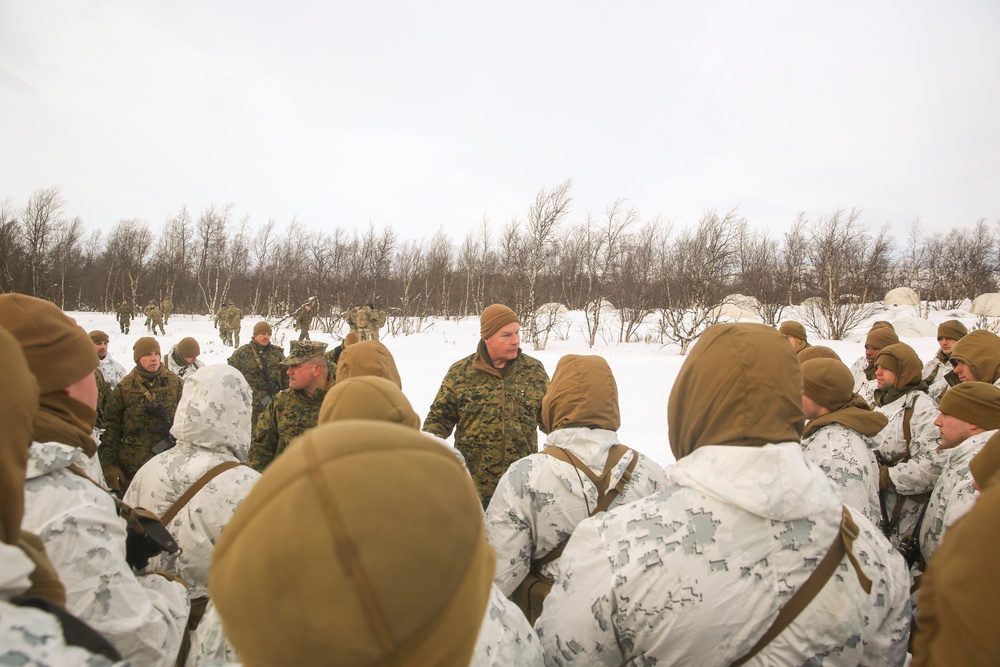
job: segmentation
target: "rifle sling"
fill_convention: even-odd
[[[161,518],[162,523],[165,525],[169,524],[181,509],[209,482],[222,473],[237,466],[242,465],[239,461],[227,461],[216,466],[210,469],[184,492],[166,511]]]

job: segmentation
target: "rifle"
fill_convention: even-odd
[[[152,447],[152,451],[155,455],[161,453],[173,447],[176,443],[176,439],[170,432],[173,420],[158,397],[153,400],[146,403],[146,410],[153,416],[158,418],[160,422],[159,431],[164,434],[162,439],[158,443]]]
[[[311,296],[307,301],[302,303],[297,309],[285,315],[278,320],[272,323],[272,327],[276,327],[290,318],[294,317],[307,305],[314,306],[318,300],[316,296]]]
[[[267,395],[259,401],[262,409],[267,406],[276,394],[282,390],[282,388],[278,382],[270,378],[265,368],[262,365],[258,370],[264,381],[264,388],[267,393]]]

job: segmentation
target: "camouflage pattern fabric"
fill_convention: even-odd
[[[367,324],[363,330],[359,324],[359,335],[362,341],[367,340],[378,340],[381,327],[385,325],[386,315],[383,311],[372,309],[367,309],[366,316]]]
[[[909,446],[909,457],[890,467],[888,472],[895,488],[883,490],[886,511],[891,519],[898,498],[902,495],[903,503],[898,524],[888,539],[896,546],[914,529],[921,504],[910,496],[931,492],[939,476],[946,452],[936,450],[940,443],[938,429],[933,423],[938,414],[935,404],[924,391],[911,391],[889,404],[874,409],[886,415],[889,421],[885,428],[872,439],[883,460],[890,461],[906,456],[907,448],[903,428],[904,409],[911,404],[914,408],[910,422],[911,442]]]
[[[580,522],[561,558],[560,575],[535,626],[550,665],[729,665],[750,650],[771,624],[779,610],[812,573],[839,531],[843,501],[820,470],[805,460],[798,441],[759,447],[717,446],[698,448],[665,470],[668,485],[658,493]],[[790,625],[755,656],[751,665],[903,665],[906,659],[911,613],[908,572],[902,557],[869,520],[853,512],[859,533],[851,549],[873,586],[869,595],[861,586],[853,566],[845,556],[831,579]]]
[[[296,313],[295,318],[296,326],[300,333],[299,340],[309,340],[309,331],[312,320],[312,311],[303,307]]]
[[[146,320],[146,326],[148,331],[155,334],[158,327],[160,330],[161,334],[165,334],[163,319],[163,316],[158,306],[152,303],[151,303],[145,308]]]
[[[143,507],[162,517],[173,504],[208,471],[221,463],[246,461],[250,441],[251,390],[239,371],[225,364],[208,366],[185,383],[184,392],[176,412],[172,431],[177,438],[176,446],[150,460],[137,472],[123,500],[132,507]],[[208,572],[214,547],[227,522],[261,475],[244,464],[226,471],[211,480],[193,496],[166,527],[182,549],[174,554],[161,554],[150,559],[149,569],[166,571],[181,577],[189,585],[192,598],[208,596]]]
[[[881,525],[881,512],[878,493],[878,465],[874,457],[872,440],[837,422],[823,427],[801,441],[805,457],[818,465],[828,477],[840,490],[845,504],[860,511],[870,521],[877,526]]]
[[[235,350],[228,360],[228,364],[241,372],[252,389],[252,426],[256,424],[258,418],[267,403],[281,390],[287,388],[288,380],[285,370],[281,363],[284,358],[283,348],[272,344],[262,348],[252,341]],[[254,357],[254,350],[256,350],[267,377],[266,381]]]
[[[164,365],[173,372],[183,381],[207,364],[198,360],[190,364],[178,355],[176,344],[171,350],[162,360]]]
[[[589,516],[598,503],[598,489],[586,475],[578,475],[575,466],[539,452],[514,462],[500,479],[485,514],[487,538],[496,551],[497,561],[494,582],[504,595],[510,595],[528,574],[532,560],[541,559],[558,546],[572,533],[578,523]],[[610,449],[619,442],[617,434],[611,430],[582,428],[563,428],[548,435],[545,446],[561,447],[571,452],[599,476],[604,468]],[[607,488],[614,488],[622,478],[633,456],[640,456],[630,479],[613,502],[610,509],[652,494],[665,485],[665,476],[662,468],[647,457],[633,451],[622,458],[611,471]],[[553,581],[559,574],[559,558],[542,566],[541,573]]]
[[[357,322],[358,312],[353,307],[344,313],[344,319],[348,322],[350,332],[358,332],[358,327]]]
[[[165,324],[168,323],[170,315],[172,314],[172,308],[173,304],[170,298],[164,298],[161,302],[160,306],[163,316]]]
[[[850,368],[855,380],[854,392],[860,395],[870,406],[874,406],[874,393],[877,388],[877,384],[873,374],[871,378],[868,377],[868,363],[866,358],[863,354],[859,359],[854,362]]]
[[[135,665],[170,667],[174,664],[189,613],[188,593],[183,584],[157,575],[137,576],[126,561],[126,533],[124,521],[119,518],[112,496],[90,481],[70,471],[69,466],[82,467],[87,459],[83,451],[61,443],[35,443],[31,444],[25,486],[25,511],[21,528],[40,535],[50,560],[65,587],[67,596],[66,609],[90,625],[112,643],[124,657]]]
[[[126,303],[122,303],[117,309],[116,313],[118,321],[120,325],[120,332],[125,334],[129,333],[130,324],[133,316],[133,312],[130,306]]]
[[[421,429],[446,440],[455,431],[454,445],[464,456],[485,508],[492,496],[498,480],[512,462],[538,451],[538,428],[541,424],[541,401],[548,386],[549,379],[542,363],[522,353],[513,361],[508,363],[503,376],[495,369],[489,370],[478,352],[453,364],[447,373]]]
[[[215,317],[215,323],[219,333],[219,335],[224,345],[228,346],[232,346],[232,332],[229,327],[228,318],[228,306],[224,304],[219,308]]]
[[[168,437],[174,413],[181,396],[182,385],[177,375],[166,369],[165,364],[153,380],[145,380],[135,368],[112,391],[108,409],[105,415],[105,431],[102,436],[100,454],[101,463],[104,467],[119,466],[127,480],[131,480],[141,466],[153,456],[152,448]],[[154,399],[158,399],[170,421],[165,419],[147,398],[142,388],[149,391]]]
[[[126,369],[108,355],[99,363],[99,368],[104,376],[105,381],[109,384],[109,388],[113,389],[121,380],[126,374]]]
[[[243,314],[241,309],[231,303],[227,309],[226,315],[227,327],[231,335],[232,342],[232,346],[236,347],[240,347],[239,336]]]
[[[969,462],[998,430],[991,430],[970,437],[956,447],[946,450],[948,455],[939,478],[928,501],[928,506],[920,529],[919,542],[924,561],[928,562],[937,550],[947,530],[971,509],[978,496],[969,467]]]
[[[111,388],[106,381],[99,367],[94,373],[98,394],[97,409],[98,417],[94,428],[103,429],[103,424],[104,416],[110,401]]]
[[[544,655],[538,636],[519,608],[512,602],[494,585],[492,587],[486,610],[469,665],[473,667],[495,667],[516,665],[520,667],[545,667]]]
[[[250,466],[261,472],[284,451],[292,440],[307,430],[316,426],[318,421],[319,409],[328,390],[320,388],[315,390],[311,397],[301,390],[286,389],[276,395],[261,414],[254,427],[252,442],[247,461]]]

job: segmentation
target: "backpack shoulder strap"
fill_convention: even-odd
[[[227,470],[234,468],[243,464],[238,461],[229,461],[220,464],[210,469],[206,473],[187,489],[163,515],[160,519],[164,525],[168,525],[181,509],[209,482],[216,477]]]

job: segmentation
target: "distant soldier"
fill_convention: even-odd
[[[156,306],[154,301],[150,300],[143,310],[143,312],[146,318],[144,324],[148,333],[156,333],[153,329],[152,311]]]
[[[94,330],[89,333],[90,338],[94,344],[96,352],[100,361],[99,367],[105,380],[109,384],[109,389],[113,389],[121,380],[127,372],[123,366],[108,355],[109,336],[104,332],[99,330]]]
[[[228,326],[230,330],[232,339],[232,347],[240,347],[240,341],[239,336],[241,328],[241,323],[243,315],[242,310],[230,301],[228,308]]]
[[[369,305],[365,303],[356,313],[355,320],[358,332],[362,342],[370,340],[371,312]]]
[[[287,370],[289,388],[278,393],[261,414],[255,426],[247,461],[248,465],[261,472],[284,451],[290,442],[310,428],[317,426],[319,410],[327,391],[328,376],[325,357],[326,343],[309,341],[292,341],[289,356],[281,363]]]
[[[232,346],[232,341],[231,330],[229,329],[228,306],[228,302],[224,302],[220,306],[215,317],[215,325],[219,332],[219,336],[225,346]]]
[[[300,333],[298,341],[306,341],[310,340],[309,334],[309,330],[313,316],[311,304],[307,302],[295,315],[295,325]]]
[[[158,327],[162,335],[166,335],[165,334],[162,312],[152,299],[145,309],[145,313],[147,317],[146,324],[148,330],[155,335]]]
[[[271,343],[272,327],[264,320],[254,325],[252,341],[235,350],[228,360],[229,365],[240,371],[252,389],[252,407],[251,426],[255,425],[260,414],[279,392],[288,386],[288,377],[282,364],[285,356],[282,348]]]
[[[159,343],[151,336],[138,339],[133,347],[136,366],[113,390],[106,418],[100,456],[108,487],[124,492],[134,475],[143,464],[155,455],[173,446],[173,437],[170,433],[174,413],[182,391],[182,384],[179,378],[162,364]]]
[[[951,386],[957,385],[959,381],[957,375],[952,372],[951,355],[954,345],[968,334],[968,329],[963,323],[957,320],[949,320],[939,324],[937,334],[939,349],[935,356],[925,364],[922,372],[924,379],[929,385],[928,394],[936,401],[940,401],[943,393]]]
[[[172,313],[172,307],[173,305],[171,299],[168,297],[164,297],[161,302],[160,306],[165,324],[169,323],[169,318]]]
[[[133,313],[131,306],[128,304],[127,300],[123,300],[121,304],[118,307],[116,312],[121,331],[120,332],[124,334],[128,334]]]
[[[812,346],[807,341],[807,333],[805,327],[800,322],[790,320],[782,324],[777,331],[785,336],[789,343],[797,354],[798,354]]]
[[[854,392],[858,394],[870,405],[874,406],[874,393],[877,388],[875,360],[883,348],[893,344],[898,344],[899,340],[895,331],[889,323],[875,322],[867,335],[864,347],[864,356],[855,361],[851,368],[851,372],[855,379]]]
[[[379,340],[379,331],[386,321],[386,313],[375,308],[374,304],[369,303],[365,306],[368,323],[366,330],[367,337],[362,336],[362,340]]]
[[[345,312],[343,316],[349,326],[350,333],[357,333],[360,337],[357,324],[357,318],[360,307],[360,303],[353,303],[351,309]]]

